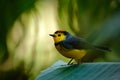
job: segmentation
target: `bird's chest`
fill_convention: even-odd
[[[62,54],[68,53],[70,50],[71,49],[67,49],[65,48],[61,45],[56,45],[58,46],[55,46],[58,51]]]
[[[62,45],[59,45],[55,46],[56,48],[60,53],[61,54],[66,57],[71,58],[79,59],[83,57],[86,53],[86,50],[82,50],[74,49],[67,49],[62,46]]]

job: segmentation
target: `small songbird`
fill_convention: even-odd
[[[111,51],[109,49],[105,47],[95,46],[89,43],[85,40],[81,38],[71,35],[69,32],[63,30],[59,30],[57,31],[53,34],[48,34],[53,37],[55,46],[59,53],[68,58],[72,58],[71,59],[68,63],[68,65],[72,63],[71,62],[74,58],[77,62],[77,64],[80,64],[81,63],[81,59],[86,55],[89,49],[97,49],[105,51]]]

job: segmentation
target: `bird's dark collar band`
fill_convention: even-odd
[[[55,46],[59,45],[61,43],[59,42],[54,44],[56,45]]]

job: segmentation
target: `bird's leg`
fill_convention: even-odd
[[[81,59],[78,59],[77,64],[78,65],[80,65],[82,63]]]
[[[70,65],[73,59],[73,57],[68,63],[67,65]]]

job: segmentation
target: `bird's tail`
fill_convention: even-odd
[[[106,51],[111,52],[111,50],[109,48],[101,46],[96,46],[94,47],[103,51]]]

